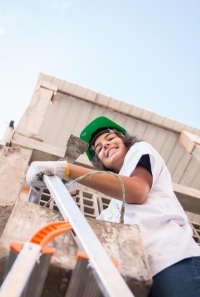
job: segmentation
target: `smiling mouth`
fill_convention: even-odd
[[[113,148],[109,150],[107,156],[108,158],[116,149],[117,151],[117,148]]]

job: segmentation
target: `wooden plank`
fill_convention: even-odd
[[[152,281],[150,274],[146,255],[143,247],[140,233],[137,225],[125,225],[96,220],[87,219],[89,223],[103,245],[110,257],[116,259],[119,263],[118,269],[136,296],[147,297]],[[4,271],[7,257],[9,252],[9,245],[11,241],[23,242],[27,241],[30,236],[41,227],[50,222],[63,220],[59,212],[55,210],[51,210],[22,200],[19,200],[16,204],[0,240],[0,280],[2,281]],[[59,297],[64,296],[71,274],[76,262],[77,247],[73,240],[71,233],[66,233],[59,236],[52,241],[50,245],[56,248],[56,252],[52,259],[48,275],[42,297]],[[63,288],[58,290],[58,288]]]
[[[180,135],[179,139],[179,143],[184,147],[187,152],[191,154],[193,151],[196,145],[196,144],[200,145],[200,138],[199,136],[183,130]]]

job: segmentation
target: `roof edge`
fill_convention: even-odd
[[[142,108],[136,106],[107,96],[89,89],[53,76],[50,76],[40,72],[37,82],[35,90],[40,86],[52,85],[52,88],[55,92],[55,88],[59,92],[61,92],[74,97],[111,109],[116,112],[118,112],[129,116],[166,129],[177,133],[181,133],[184,130],[195,134],[200,136],[200,129],[188,125],[166,117],[164,117],[155,113]]]

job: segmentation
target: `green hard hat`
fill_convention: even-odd
[[[98,117],[91,122],[84,128],[80,134],[80,139],[88,143],[89,145],[88,150],[87,148],[86,153],[87,155],[89,160],[92,161],[93,155],[92,156],[91,146],[91,142],[94,138],[94,136],[98,133],[100,137],[100,135],[99,133],[107,129],[113,129],[120,132],[125,135],[129,135],[129,133],[122,127],[113,121],[106,117],[102,116]]]

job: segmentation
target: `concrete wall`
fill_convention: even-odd
[[[0,236],[10,215],[13,207],[19,196],[22,186],[24,182],[24,179],[28,165],[30,159],[32,154],[32,150],[25,148],[17,146],[10,147],[8,146],[2,146],[0,150]]]

